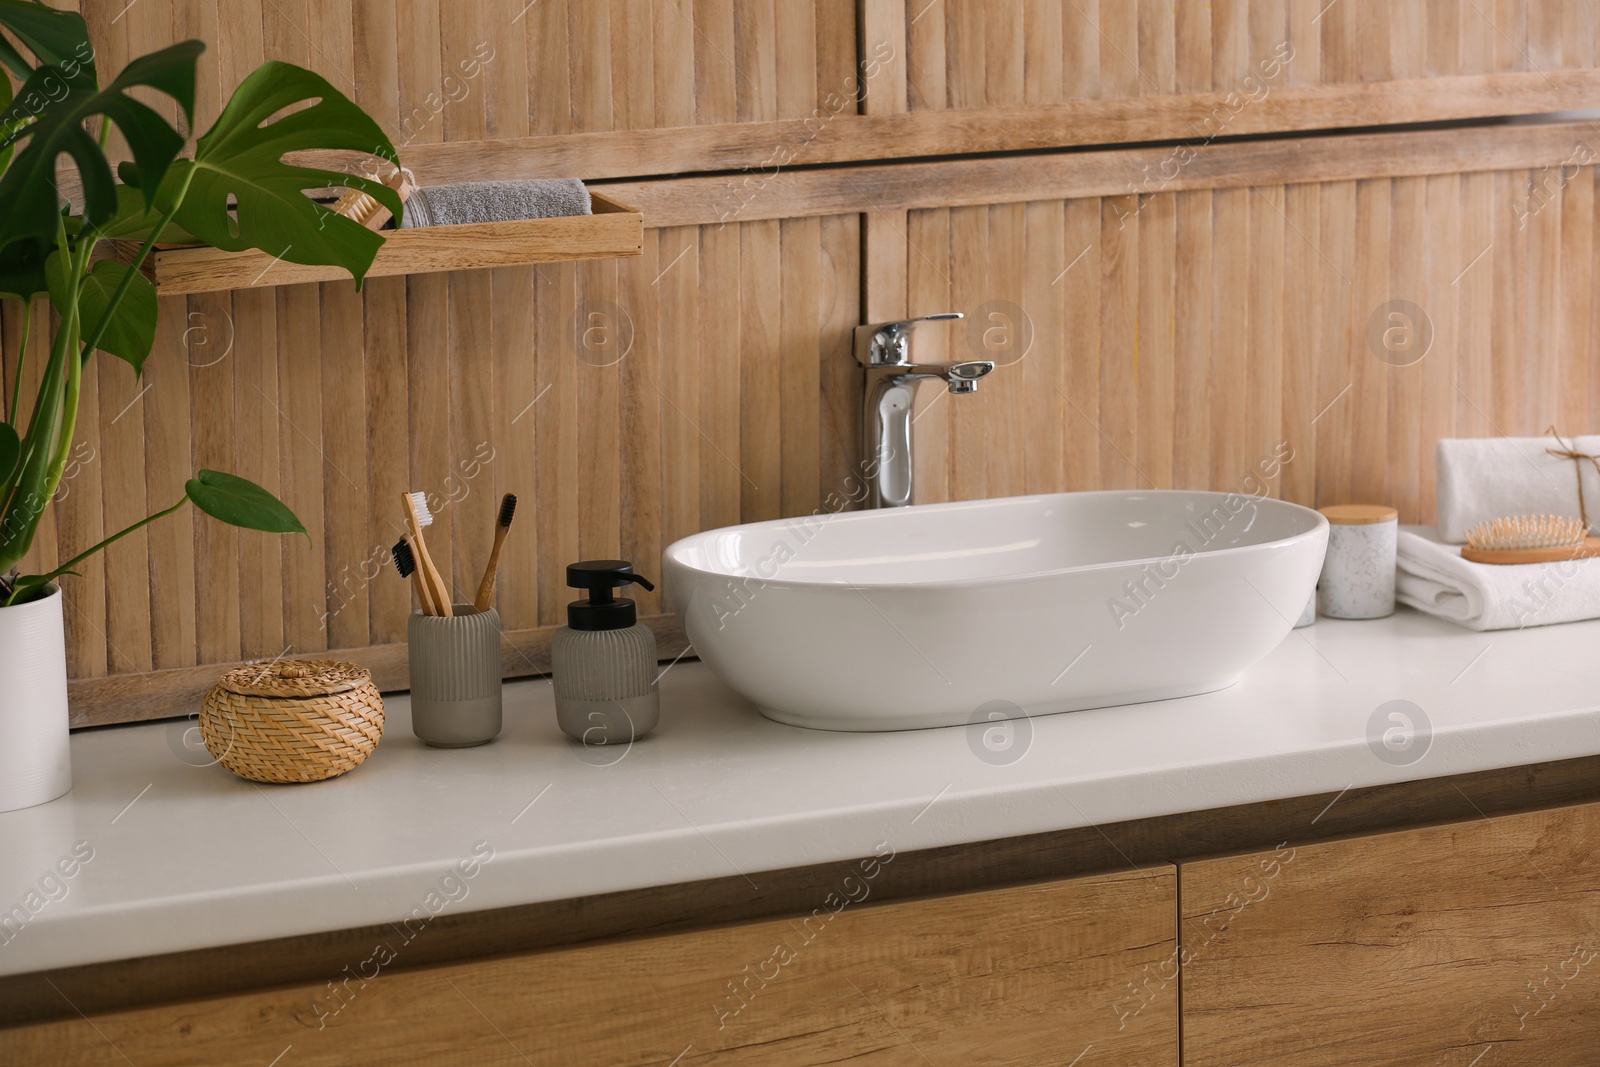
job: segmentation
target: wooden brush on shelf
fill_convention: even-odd
[[[1546,515],[1498,518],[1477,524],[1465,531],[1467,543],[1461,551],[1462,558],[1472,562],[1488,564],[1522,564],[1555,562],[1600,556],[1600,538],[1587,536],[1587,525],[1580,519]]]
[[[453,612],[449,591],[432,561],[421,530],[433,522],[433,517],[428,506],[425,492],[402,492],[404,511],[416,567],[426,594],[424,601],[424,612],[434,616],[453,617]]]
[[[350,188],[331,206],[332,210],[355,221],[372,230],[381,230],[393,217],[392,212],[376,198],[358,189]],[[405,168],[390,168],[379,180],[396,192],[403,204],[407,201],[415,186],[411,172]]]
[[[507,493],[503,496],[497,519],[492,552],[479,586],[474,604],[474,612],[485,612],[491,605],[494,592],[499,558],[504,541],[508,532],[516,509],[517,499],[514,494]]]

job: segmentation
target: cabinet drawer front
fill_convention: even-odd
[[[1592,1067],[1600,1039],[1600,805],[1584,805],[1180,865],[1184,1064],[1192,1067],[1438,1065],[1504,1062],[1485,1050],[1504,1044],[1498,1055],[1548,1067]]]
[[[0,1031],[0,1061],[21,1063],[162,1064],[269,1063],[292,1044],[284,1064],[559,1063],[567,1067],[667,1064],[867,1064],[1147,1065],[1177,1063],[1177,986],[1148,977],[1171,972],[1176,953],[1176,872],[1168,867],[900,903],[871,905],[868,860],[841,870],[840,886],[810,916],[407,971],[345,981],[347,975],[373,975],[374,962],[357,960],[330,985],[301,986]]]

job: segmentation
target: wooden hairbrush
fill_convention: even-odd
[[[355,188],[349,188],[331,206],[331,210],[355,221],[372,230],[381,230],[394,216],[388,207],[369,194]],[[382,178],[382,183],[395,190],[403,205],[407,201],[415,186],[411,172],[405,168],[392,168]]]
[[[1546,515],[1496,518],[1476,525],[1465,531],[1467,544],[1461,551],[1462,558],[1472,562],[1488,564],[1522,564],[1556,562],[1600,556],[1600,537],[1589,537],[1584,522],[1580,519]]]

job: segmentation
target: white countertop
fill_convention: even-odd
[[[257,786],[182,758],[185,720],[87,731],[73,738],[74,790],[51,804],[0,815],[0,910],[22,903],[81,841],[94,851],[72,878],[44,885],[56,896],[0,945],[0,975],[402,920],[435,893],[447,912],[475,910],[742,874],[861,857],[881,841],[906,851],[1600,753],[1600,621],[1515,632],[1475,633],[1405,610],[1390,619],[1360,623],[1325,620],[1295,633],[1232,689],[1199,697],[1037,718],[1015,736],[1011,762],[985,762],[980,733],[960,727],[892,734],[817,733],[766,721],[696,662],[678,663],[663,678],[659,732],[627,749],[583,748],[558,733],[547,679],[507,684],[504,734],[489,747],[429,750],[410,734],[408,698],[389,699],[386,738],[369,762],[342,778],[309,786]],[[1431,737],[1398,754],[1382,749],[1382,733],[1394,724],[1376,709],[1394,699],[1412,701],[1431,725]],[[494,857],[460,882],[446,876],[482,841]]]

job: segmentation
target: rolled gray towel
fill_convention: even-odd
[[[592,214],[590,195],[580,179],[571,178],[450,184],[415,189],[404,204],[403,227],[408,228],[583,215]]]

